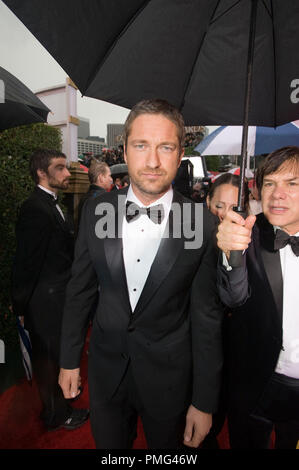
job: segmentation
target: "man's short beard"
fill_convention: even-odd
[[[49,183],[50,187],[54,189],[63,190],[68,189],[69,184],[69,180],[67,180],[63,182],[60,183],[56,182],[52,182],[50,179]]]

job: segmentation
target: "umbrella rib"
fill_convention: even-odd
[[[233,8],[239,3],[244,0],[236,0],[236,2],[228,8],[217,17],[212,20],[211,20],[210,24],[212,24],[217,21],[228,12]],[[214,10],[213,17],[215,12]],[[218,6],[219,5],[217,5],[216,10]]]
[[[273,0],[271,0],[271,5],[272,15],[270,15],[272,20],[272,28],[273,48],[273,56],[274,76],[274,122],[275,128],[277,125],[277,77],[276,72],[277,68],[276,63],[276,56],[275,37],[274,27],[273,16]]]
[[[273,20],[273,7],[272,0],[270,0],[271,4],[271,6],[272,14],[271,11],[269,11],[268,7],[265,2],[265,0],[262,0],[262,2],[271,19]]]
[[[115,46],[119,40],[125,33],[127,30],[135,20],[146,7],[150,2],[152,0],[145,0],[143,4],[126,24],[126,25],[123,29],[114,40],[110,47],[108,49],[105,55],[101,61],[95,66],[94,70],[90,75],[85,88],[85,92],[86,92],[100,69],[112,52]]]

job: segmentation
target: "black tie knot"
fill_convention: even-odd
[[[286,233],[285,231],[278,229],[275,234],[274,247],[275,251],[285,247],[289,243],[293,252],[296,256],[299,256],[299,237],[295,236],[292,236]]]
[[[157,205],[149,207],[140,207],[135,203],[131,201],[127,201],[126,206],[126,219],[128,223],[135,219],[137,219],[143,214],[147,215],[151,220],[153,222],[160,225],[163,220],[164,216],[164,208],[162,204]]]

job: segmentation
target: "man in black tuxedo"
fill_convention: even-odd
[[[90,182],[90,186],[87,192],[81,197],[78,208],[78,220],[80,221],[81,214],[83,206],[88,199],[97,197],[98,196],[106,191],[109,191],[113,182],[111,175],[110,167],[106,164],[108,163],[92,160],[88,172],[88,177]]]
[[[245,221],[237,213],[231,212],[219,226],[218,245],[227,257],[219,262],[219,289],[221,300],[233,310],[230,320],[230,403],[229,422],[231,446],[235,448],[268,448],[271,432],[275,428],[276,439],[275,448],[295,448],[299,437],[299,318],[298,314],[299,294],[298,274],[299,266],[299,147],[285,147],[270,154],[258,171],[257,184],[261,196],[263,212],[256,217],[251,215]],[[231,250],[244,250],[242,266],[231,268],[229,264]]]
[[[52,430],[61,427],[68,429],[74,429],[84,423],[88,417],[88,410],[74,410],[64,397],[58,384],[60,337],[62,317],[66,286],[69,279],[74,247],[73,234],[57,202],[57,194],[59,189],[65,190],[68,186],[70,174],[66,166],[66,157],[63,153],[52,150],[41,149],[34,152],[30,161],[30,172],[36,186],[33,192],[21,207],[16,227],[17,246],[12,277],[12,296],[14,313],[19,316],[24,317],[25,327],[29,332],[32,345],[32,359],[33,371],[39,390],[43,406],[41,417],[47,429]]]
[[[99,300],[93,322],[89,353],[89,386],[92,430],[97,447],[102,449],[131,448],[136,434],[137,415],[141,416],[149,448],[178,448],[184,444],[196,448],[210,430],[212,414],[217,408],[222,361],[221,327],[222,307],[217,294],[216,283],[217,248],[212,232],[218,221],[204,208],[188,200],[172,189],[171,185],[184,152],[184,123],[181,115],[173,106],[162,100],[146,100],[137,104],[130,113],[125,124],[125,156],[131,183],[130,187],[102,195],[96,200],[88,202],[83,209],[71,280],[68,286],[62,331],[60,384],[66,398],[77,395],[80,358],[83,347],[90,306],[99,291]]]

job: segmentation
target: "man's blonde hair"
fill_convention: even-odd
[[[99,175],[106,175],[107,171],[108,171],[109,167],[106,162],[101,162],[94,160],[92,160],[88,173],[89,180],[91,184],[96,184]]]

